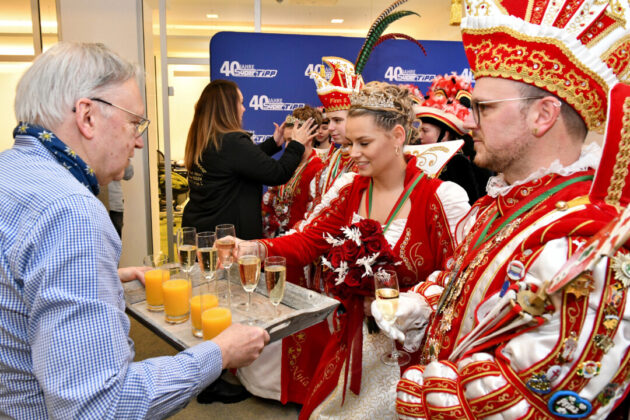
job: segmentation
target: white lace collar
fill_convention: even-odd
[[[597,169],[601,158],[602,150],[597,143],[591,143],[583,147],[580,157],[573,163],[567,166],[562,166],[557,159],[547,168],[541,168],[531,174],[523,180],[516,181],[512,184],[508,184],[505,180],[503,174],[498,175],[490,178],[486,186],[487,194],[493,198],[507,194],[513,187],[527,183],[531,181],[542,177],[548,174],[555,173],[563,176],[567,176],[577,172],[587,170],[590,168]]]

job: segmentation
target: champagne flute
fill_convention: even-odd
[[[398,308],[399,288],[396,272],[392,270],[379,270],[374,274],[375,288],[375,294],[378,308],[383,316],[384,321],[392,324],[396,322],[396,313]],[[397,350],[395,340],[392,338],[392,351],[381,355],[381,360],[384,364],[394,366],[402,366],[410,362],[410,355],[406,352]]]
[[[248,296],[247,303],[240,304],[239,306],[244,306],[246,312],[249,312],[252,306],[252,293],[257,287],[260,276],[261,260],[260,262],[258,243],[253,241],[244,241],[238,244],[237,252],[239,267],[241,283]]]
[[[214,232],[202,232],[197,234],[197,257],[201,272],[208,283],[212,282],[217,266],[218,258],[218,254],[217,250],[214,246],[215,238],[216,237]]]
[[[274,307],[274,317],[278,318],[278,306],[284,297],[286,278],[286,260],[284,257],[276,256],[266,257],[264,266],[266,286],[270,300]]]
[[[229,271],[233,262],[233,256],[235,245],[235,229],[233,224],[222,224],[216,226],[216,239],[215,243],[218,253],[218,257],[223,267]]]
[[[197,238],[196,229],[193,227],[186,227],[178,229],[177,233],[177,241],[178,255],[182,271],[184,271],[188,279],[190,278],[190,273],[195,263],[197,246]]]
[[[231,306],[230,275],[230,269],[233,263],[233,256],[235,245],[235,229],[233,224],[221,224],[216,226],[215,231],[216,240],[215,241],[215,247],[218,253],[218,258],[226,273],[226,298],[228,307]],[[217,283],[217,294],[218,292],[218,281]]]

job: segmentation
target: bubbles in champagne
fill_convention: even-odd
[[[218,253],[218,257],[224,267],[230,266],[233,262],[233,253],[235,246],[235,242],[234,238],[220,238],[215,243]]]
[[[193,266],[195,262],[196,256],[196,245],[180,245],[178,249],[179,257],[180,264],[185,268],[189,268]]]
[[[284,295],[286,278],[286,267],[281,265],[270,265],[265,267],[265,277],[267,289],[271,303],[277,306],[282,300]]]
[[[198,257],[199,261],[202,272],[212,272],[216,270],[217,266],[217,262],[218,254],[217,249],[209,247],[205,247],[197,249]]]
[[[376,294],[377,304],[379,310],[383,316],[386,321],[392,322],[396,320],[396,313],[398,308],[398,304],[399,292],[397,289],[387,288],[381,288],[376,290]]]
[[[260,275],[260,258],[256,256],[246,255],[248,256],[243,256],[238,259],[241,282],[244,289],[248,292],[252,292],[256,287],[258,283]]]

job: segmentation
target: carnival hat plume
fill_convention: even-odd
[[[630,75],[629,63],[630,59],[630,3],[626,0],[531,0],[527,1],[507,0],[465,0],[465,17],[462,21],[462,38],[469,62],[476,79],[487,76],[514,80],[539,87],[563,99],[580,114],[589,129],[601,132],[605,127],[608,91],[619,81],[628,82]]]
[[[322,62],[327,66],[322,66],[320,73],[311,73],[317,87],[317,93],[327,113],[342,110],[347,110],[351,107],[350,95],[358,93],[364,85],[361,74],[368,60],[371,53],[376,46],[389,39],[406,39],[418,45],[426,56],[426,52],[420,43],[407,35],[396,33],[382,35],[388,26],[399,19],[411,15],[420,15],[411,11],[393,11],[399,6],[409,0],[396,0],[378,16],[370,28],[363,45],[360,50],[354,65],[347,60],[339,57],[323,57]]]
[[[460,136],[468,135],[468,131],[464,126],[464,121],[470,114],[471,95],[472,91],[471,82],[468,78],[454,74],[448,75],[439,75],[434,78],[423,102],[419,106],[415,107],[416,117],[426,122],[444,126]]]

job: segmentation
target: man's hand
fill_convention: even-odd
[[[118,274],[121,282],[127,282],[132,281],[138,279],[144,286],[145,282],[145,278],[144,273],[152,269],[152,267],[126,267],[118,269]]]
[[[254,360],[258,358],[264,347],[269,341],[270,337],[267,331],[261,328],[239,324],[233,324],[212,340],[216,344],[220,347],[222,353],[223,365],[223,369],[230,368],[237,368],[250,365]]]

